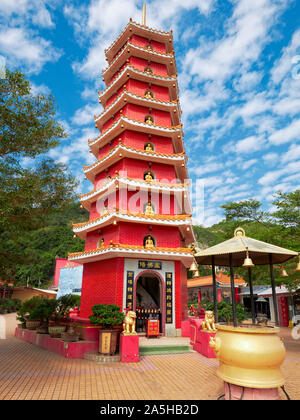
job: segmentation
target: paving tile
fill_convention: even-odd
[[[119,362],[103,364],[99,364],[89,360],[82,359],[78,360],[65,358],[18,339],[13,336],[16,323],[14,314],[5,314],[7,329],[7,338],[0,341],[0,400],[23,400],[28,399],[57,400],[61,399],[74,400],[88,399],[103,400],[206,400],[215,400],[224,393],[222,381],[216,376],[216,369],[219,362],[215,359],[208,359],[196,352],[181,354],[142,356],[139,363],[125,364]],[[286,379],[285,389],[291,399],[300,399],[300,340],[292,340],[290,329],[282,329],[281,333],[287,349],[287,356],[281,369]],[[284,392],[280,389],[280,399],[286,399]],[[182,343],[184,341],[177,338],[174,342]],[[159,342],[163,345],[166,340],[160,338]],[[153,345],[157,345],[157,341],[153,341]]]

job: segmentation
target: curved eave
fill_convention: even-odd
[[[130,104],[137,105],[149,108],[149,107],[170,113],[173,126],[179,125],[180,121],[180,117],[181,111],[179,108],[179,102],[168,102],[156,100],[138,96],[128,91],[123,91],[110,106],[109,106],[99,115],[95,117],[95,123],[97,128],[101,131],[104,124],[111,119],[113,115],[120,111],[126,104]]]
[[[105,108],[107,100],[123,86],[129,78],[131,78],[143,82],[148,83],[152,83],[156,85],[165,87],[169,88],[170,100],[172,101],[177,99],[179,93],[177,79],[176,77],[165,77],[154,74],[150,75],[142,71],[136,69],[128,65],[120,72],[117,76],[106,88],[103,92],[98,92],[99,100]]]
[[[134,121],[123,116],[118,119],[116,123],[104,132],[94,139],[89,141],[89,145],[92,152],[95,156],[97,158],[99,147],[102,147],[114,138],[118,136],[126,130],[137,131],[142,133],[155,135],[163,137],[167,137],[172,139],[175,153],[180,153],[184,152],[184,148],[182,136],[182,128],[178,126],[179,127],[162,127],[154,125],[149,125],[143,122]]]
[[[83,224],[76,225],[75,223],[73,226],[73,232],[81,238],[85,239],[87,233],[104,227],[112,224],[114,221],[119,222],[128,222],[141,224],[145,224],[158,225],[170,227],[178,227],[182,235],[185,239],[186,243],[192,243],[194,239],[192,231],[191,218],[188,214],[186,217],[166,216],[165,220],[163,216],[159,217],[152,216],[148,216],[140,214],[137,215],[118,212],[112,212],[106,214],[103,216],[96,219]]]
[[[182,194],[188,196],[188,185],[174,184],[167,185],[167,184],[157,184],[135,179],[121,178],[116,177],[112,179],[108,182],[104,184],[97,189],[89,193],[80,196],[80,202],[89,212],[91,204],[101,197],[103,199],[115,191],[119,188],[134,188],[147,191],[162,193],[175,194],[176,197]],[[192,213],[192,209],[187,207],[186,212],[188,213]]]
[[[186,166],[187,159],[184,154],[172,155],[162,155],[135,149],[128,148],[123,145],[119,145],[103,158],[94,163],[94,164],[84,168],[84,172],[86,177],[93,183],[96,175],[123,158],[129,158],[142,160],[154,162],[171,165],[174,165],[177,177],[183,181],[188,178]]]
[[[154,50],[153,51],[146,49],[140,47],[129,42],[127,42],[120,53],[116,56],[112,62],[107,68],[103,70],[103,81],[108,84],[115,73],[119,71],[120,69],[125,63],[127,59],[132,56],[161,64],[166,64],[168,74],[176,74],[177,71],[175,59],[174,55],[170,55],[161,53]]]
[[[102,260],[119,257],[128,258],[149,258],[157,260],[170,260],[181,261],[186,267],[190,266],[194,259],[192,249],[188,252],[184,252],[179,248],[169,249],[157,247],[151,249],[147,249],[143,247],[128,247],[116,245],[103,248],[103,249],[100,248],[83,253],[69,254],[69,261],[77,262],[82,264]]]
[[[133,21],[130,21],[121,33],[107,49],[105,49],[105,55],[108,62],[111,63],[115,56],[122,47],[128,40],[128,38],[134,34],[143,37],[165,44],[167,53],[171,53],[174,50],[172,33],[170,32],[161,31],[145,26]]]

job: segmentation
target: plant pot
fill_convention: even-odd
[[[26,323],[26,329],[33,330],[34,330],[40,326],[41,325],[41,321],[35,320],[27,320]]]
[[[106,330],[100,329],[99,332],[99,353],[112,355],[116,353],[117,347],[118,337],[121,333],[116,329]]]
[[[48,327],[46,326],[39,326],[36,330],[37,333],[40,334],[47,334],[48,332]]]
[[[70,342],[75,342],[79,341],[79,335],[75,333],[76,334],[69,334],[68,332],[64,332],[61,334],[61,338],[63,341]]]
[[[53,338],[60,338],[62,333],[66,330],[66,326],[58,325],[53,325],[48,327],[48,331],[49,335]]]
[[[217,332],[215,338],[211,338],[210,346],[213,348],[220,363],[219,367],[217,371],[217,375],[226,382],[236,385],[253,388],[277,388],[284,384],[284,379],[280,370],[280,366],[284,360],[286,351],[282,339],[278,336],[279,328],[259,328],[250,326],[248,327],[235,327],[226,325],[216,324]]]

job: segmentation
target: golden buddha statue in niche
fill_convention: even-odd
[[[149,99],[153,99],[154,97],[153,92],[149,90],[146,91],[144,97],[145,95],[145,98]]]
[[[145,209],[145,215],[154,215],[155,213],[152,206],[151,202],[149,201],[146,206]]]
[[[149,67],[146,67],[144,70],[144,72],[150,75],[153,74],[153,70]]]
[[[150,182],[154,181],[153,180],[153,177],[151,173],[152,172],[147,172],[145,176],[145,181]]]
[[[103,237],[100,241],[100,248],[103,248],[104,246],[104,241]]]
[[[147,143],[145,149],[145,151],[154,151],[153,148],[153,146],[149,143]]]
[[[153,48],[149,43],[146,47],[147,50],[152,51],[153,51]]]
[[[145,122],[146,124],[150,125],[154,125],[154,122],[152,117],[151,116],[147,116],[149,117],[146,117]]]
[[[150,235],[149,235],[146,240],[145,243],[145,248],[152,248],[154,247],[154,243],[153,240]]]

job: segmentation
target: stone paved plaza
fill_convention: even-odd
[[[62,400],[174,400],[216,400],[223,392],[222,380],[218,379],[215,373],[218,362],[214,359],[207,359],[195,352],[182,354],[143,356],[138,364],[123,364],[119,362],[107,364],[98,364],[93,361],[68,359],[40,348],[34,345],[15,338],[13,334],[16,325],[15,314],[4,315],[7,329],[5,339],[0,339],[0,400],[25,400],[29,399]],[[300,340],[292,340],[290,329],[282,329],[281,334],[284,338],[287,349],[287,356],[282,368],[286,381],[285,389],[292,399],[300,399]],[[281,400],[286,398],[280,389]]]

